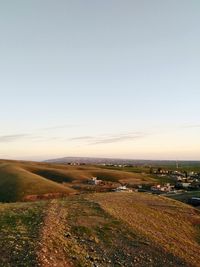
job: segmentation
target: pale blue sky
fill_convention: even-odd
[[[100,0],[72,0],[34,0],[0,1],[0,119],[1,123],[0,134],[0,158],[43,159],[62,156],[93,156],[154,159],[200,159],[200,4],[199,0],[129,0]]]

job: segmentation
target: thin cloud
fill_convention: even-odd
[[[49,127],[42,128],[41,130],[46,131],[52,130],[63,129],[68,128],[79,127],[79,125],[73,124],[66,124],[62,125],[57,125]]]
[[[41,136],[29,134],[21,133],[23,134],[16,134],[4,135],[0,136],[0,143],[4,143],[15,142],[22,140],[29,140],[37,142],[38,141],[45,140],[46,138]]]
[[[185,125],[181,127],[183,128],[200,128],[200,124],[196,124],[192,125]]]
[[[109,135],[91,136],[81,136],[73,137],[66,140],[70,141],[81,141],[86,143],[84,144],[91,145],[106,144],[123,142],[128,141],[132,141],[145,137],[147,134],[140,132],[129,133],[131,132],[128,133],[115,135],[107,134]],[[22,140],[29,140],[33,142],[55,141],[63,141],[63,143],[66,139],[63,137],[54,136],[50,137],[46,137],[41,135],[36,135],[29,133],[22,133],[20,134],[16,134],[4,135],[0,136],[0,143],[4,143],[15,142]]]
[[[27,135],[25,138],[31,141],[36,142],[46,142],[58,140],[59,141],[65,141],[65,138],[63,137],[54,136],[38,135],[30,134],[31,135]]]
[[[83,136],[75,137],[68,140],[73,141],[85,141],[88,145],[92,145],[105,144],[116,143],[120,142],[129,141],[141,138],[142,138],[147,135],[146,134],[139,132],[133,132],[135,133],[130,133],[115,135],[104,135],[95,137],[93,136]]]
[[[6,135],[0,136],[0,141],[1,143],[5,143],[17,141],[23,138],[28,137],[28,135],[26,134],[16,134],[14,135]]]
[[[93,141],[92,145],[99,144],[106,144],[122,142],[126,141],[130,141],[142,138],[144,137],[144,134],[127,134],[128,135],[111,136],[113,137],[100,138],[94,142]]]
[[[78,136],[80,137],[75,137],[68,140],[74,141],[85,140],[92,140],[95,138],[91,136]]]

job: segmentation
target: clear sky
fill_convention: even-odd
[[[142,159],[200,159],[200,0],[194,0],[55,0],[0,0],[0,158],[27,159],[38,160],[66,156],[91,156]]]

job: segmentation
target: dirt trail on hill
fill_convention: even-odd
[[[105,210],[96,202],[91,199],[87,199],[82,196],[68,198],[61,200],[55,199],[50,201],[43,216],[43,223],[41,224],[39,240],[40,240],[37,252],[37,266],[42,267],[73,267],[77,266],[88,267],[115,267],[119,266],[134,267],[161,267],[192,266],[183,261],[179,258],[157,246],[151,240],[140,234],[122,220],[118,220]],[[106,202],[108,201],[108,194],[105,194]]]
[[[37,255],[38,257],[38,265],[41,267],[71,267],[74,265],[66,258],[66,254],[62,247],[63,242],[62,238],[66,227],[64,224],[66,215],[66,210],[64,211],[60,206],[56,200],[52,200],[49,204],[49,206],[46,212],[43,224],[43,226],[41,230],[41,234],[39,250]]]

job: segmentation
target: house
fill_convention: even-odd
[[[131,192],[133,191],[125,186],[120,186],[118,187],[112,191],[116,192]]]
[[[152,186],[151,189],[152,191],[157,192],[169,192],[173,190],[174,190],[174,186],[170,185],[170,183],[166,183],[168,184],[160,185],[160,184]]]
[[[92,185],[98,185],[102,183],[102,180],[100,180],[96,177],[92,177],[92,178],[88,180],[88,183]]]

